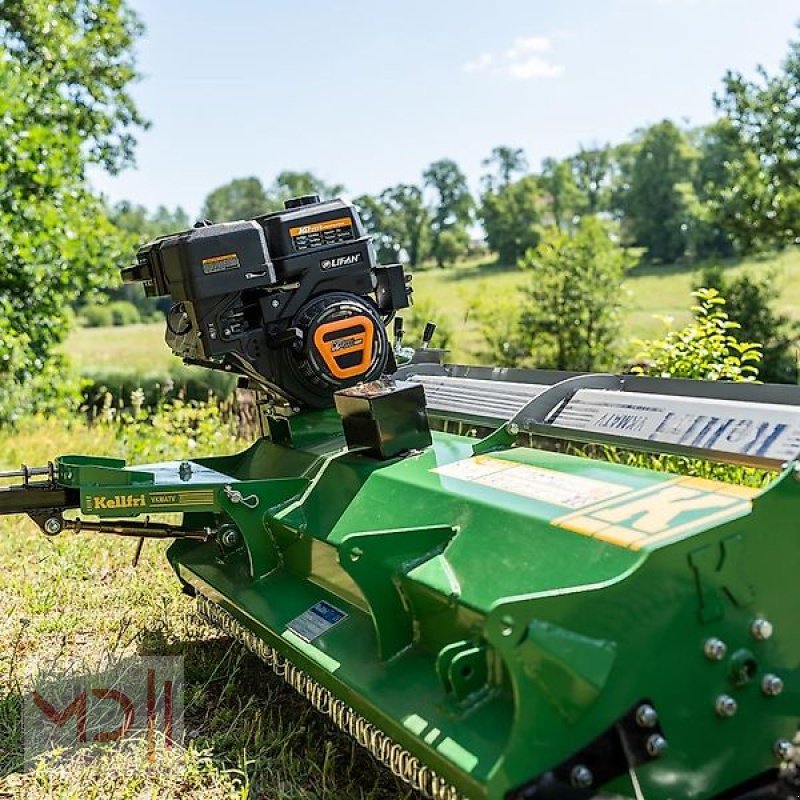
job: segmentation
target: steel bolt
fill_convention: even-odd
[[[507,425],[507,431],[511,436],[515,436],[519,434],[520,430],[519,425],[512,422]]]
[[[50,517],[45,520],[43,527],[45,532],[49,535],[55,535],[60,533],[62,529],[62,521],[57,517]]]
[[[577,765],[570,771],[570,781],[573,787],[578,788],[588,788],[593,784],[594,777],[591,771],[585,765]]]
[[[223,530],[221,538],[222,544],[227,547],[233,547],[237,545],[239,541],[239,532],[234,528],[229,526]]]
[[[779,676],[770,673],[765,675],[762,680],[761,685],[762,691],[764,695],[772,697],[781,694],[784,688],[784,682]]]
[[[636,710],[636,721],[639,726],[643,728],[652,728],[658,723],[658,715],[655,709],[651,706],[647,704],[643,704]]]
[[[704,645],[704,653],[709,660],[716,661],[721,661],[727,655],[727,645],[721,639],[714,637],[707,639]]]
[[[735,699],[728,695],[723,694],[716,699],[715,706],[716,712],[720,717],[727,718],[734,716],[738,709],[738,705]]]
[[[759,617],[752,622],[751,628],[751,632],[754,638],[761,641],[769,640],[773,633],[773,624],[766,619]]]
[[[791,741],[784,739],[778,739],[773,746],[773,751],[776,757],[782,761],[788,761],[794,757],[795,753],[795,748]]]
[[[660,757],[668,748],[668,744],[666,739],[660,734],[653,734],[646,740],[646,750],[651,757]]]
[[[277,308],[280,304],[280,301],[276,298],[271,301],[271,305],[273,308]]]

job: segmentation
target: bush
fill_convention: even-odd
[[[701,285],[716,289],[726,300],[726,310],[729,318],[739,324],[744,335],[749,339],[760,343],[762,347],[762,357],[759,363],[759,378],[764,382],[798,383],[798,340],[800,336],[800,325],[772,309],[772,301],[776,296],[777,275],[772,271],[762,276],[746,273],[727,279],[720,267],[710,267],[703,272]]]
[[[90,304],[85,306],[80,312],[80,318],[86,327],[108,327],[113,325],[113,318],[112,313],[108,305],[94,304]]]
[[[203,402],[212,397],[221,402],[230,398],[236,386],[236,378],[228,374],[200,368],[176,365],[168,370],[148,373],[141,373],[131,370],[93,370],[84,374],[83,404],[91,416],[96,416],[102,407],[108,404],[109,398],[116,409],[138,406],[147,409],[155,409],[165,402],[177,399],[193,402]]]
[[[491,350],[492,360],[507,366],[521,365],[555,369],[588,371],[611,366],[619,328],[619,319],[622,302],[622,282],[626,269],[634,263],[634,256],[615,241],[606,225],[594,216],[583,217],[572,233],[552,227],[544,230],[539,245],[527,252],[519,265],[532,276],[518,300],[518,310],[499,307],[487,309],[483,315],[484,336]]]
[[[112,318],[112,324],[116,326],[122,326],[142,322],[140,312],[134,304],[127,301],[113,301],[108,305]]]
[[[639,342],[641,349],[632,372],[660,377],[672,377],[708,380],[748,381],[755,380],[758,374],[758,363],[761,357],[760,344],[739,341],[735,333],[741,326],[730,319],[724,309],[725,300],[716,289],[699,289],[693,293],[698,301],[692,308],[694,319],[682,329],[669,331],[660,339]]]
[[[133,303],[122,300],[118,300],[103,304],[94,303],[84,306],[80,313],[83,323],[87,327],[98,327],[121,326],[143,322],[139,309]]]

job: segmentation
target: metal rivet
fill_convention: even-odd
[[[643,728],[652,728],[658,723],[658,715],[655,709],[651,706],[647,704],[643,704],[636,710],[636,721],[639,726]]]
[[[221,538],[222,543],[227,547],[233,547],[237,545],[239,541],[239,533],[235,528],[228,526],[223,530]]]
[[[280,305],[280,301],[277,299],[273,299],[271,302],[271,306],[274,308],[276,308]]]
[[[668,748],[667,740],[661,734],[653,734],[646,740],[646,750],[651,757],[657,757],[662,755]]]
[[[570,781],[573,787],[578,788],[587,788],[592,785],[594,778],[592,773],[585,765],[577,765],[570,771]]]
[[[795,748],[791,741],[784,739],[780,739],[775,742],[773,749],[774,755],[782,761],[787,761],[793,758],[795,753]]]
[[[751,628],[751,632],[754,638],[761,641],[769,640],[773,633],[773,624],[766,619],[759,617],[752,622]]]
[[[721,639],[714,637],[707,639],[704,645],[704,653],[709,660],[718,661],[723,660],[727,652],[727,646]]]
[[[45,520],[43,527],[46,533],[50,535],[55,535],[60,533],[62,529],[62,523],[58,517],[50,517]]]
[[[738,709],[738,705],[735,699],[728,695],[723,694],[718,697],[715,702],[715,707],[717,714],[721,717],[728,718],[734,716]]]
[[[765,674],[762,680],[761,685],[763,694],[767,696],[776,696],[782,694],[784,687],[784,682],[780,677],[774,674]]]
[[[519,434],[520,429],[518,424],[512,422],[507,425],[507,431],[510,435],[515,436]]]

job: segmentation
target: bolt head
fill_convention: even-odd
[[[735,699],[728,695],[723,695],[718,696],[715,702],[715,708],[718,715],[723,718],[728,718],[734,716],[738,709],[738,705]]]
[[[575,765],[570,772],[570,781],[572,786],[576,788],[588,788],[593,784],[594,777],[591,771],[585,765]]]
[[[271,301],[271,305],[273,308],[277,308],[280,304],[280,301],[276,298]]]
[[[784,686],[784,682],[779,676],[770,673],[765,675],[762,680],[761,685],[763,694],[770,697],[778,696],[783,692]]]
[[[43,527],[46,533],[50,535],[55,535],[61,532],[62,528],[62,523],[60,519],[56,517],[50,517],[45,520]]]
[[[707,639],[704,645],[704,653],[709,660],[716,661],[721,661],[727,655],[727,645],[721,639],[714,637]]]
[[[773,751],[776,757],[782,761],[789,761],[795,756],[795,748],[791,741],[784,739],[778,739],[773,746]]]
[[[760,617],[752,621],[751,632],[754,638],[760,641],[765,641],[772,637],[773,631],[773,624],[764,618]]]
[[[239,541],[239,535],[237,530],[232,527],[227,527],[222,533],[221,540],[223,545],[227,547],[233,547],[237,545]]]
[[[658,723],[658,714],[654,708],[647,704],[643,704],[636,710],[636,721],[639,726],[643,728],[652,728]]]
[[[518,424],[512,422],[507,425],[507,430],[510,435],[515,436],[519,434],[520,429]]]
[[[666,739],[660,734],[653,734],[646,740],[646,750],[651,757],[660,757],[668,748],[668,744]]]

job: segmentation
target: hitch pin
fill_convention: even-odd
[[[53,462],[48,462],[47,466],[35,467],[29,467],[23,463],[19,470],[0,471],[0,479],[5,479],[22,478],[23,486],[28,486],[31,477],[46,475],[52,483],[55,477],[55,472]]]

